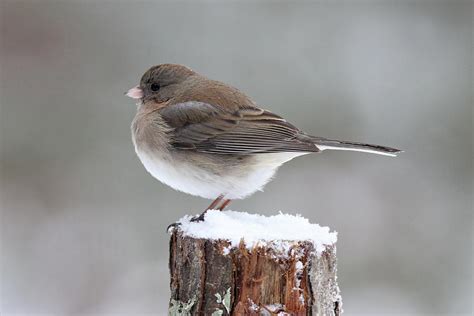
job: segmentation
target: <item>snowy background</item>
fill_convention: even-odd
[[[472,313],[472,181],[473,177],[472,80],[472,1],[337,1],[277,3],[268,2],[176,3],[133,1],[40,1],[4,0],[0,2],[1,44],[1,262],[1,315],[28,313],[65,315],[146,314],[164,315],[168,298],[168,238],[165,227],[187,213],[199,213],[210,201],[175,192],[149,176],[136,157],[131,144],[129,126],[135,112],[135,104],[122,93],[137,83],[141,75],[151,65],[168,62],[185,64],[197,71],[240,88],[261,105],[285,117],[309,133],[319,136],[377,143],[401,148],[406,151],[397,159],[359,153],[333,152],[302,157],[285,165],[264,192],[232,204],[231,209],[271,215],[279,211],[297,213],[338,232],[339,283],[341,287],[346,315],[467,315]]]

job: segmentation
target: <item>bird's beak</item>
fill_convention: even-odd
[[[139,99],[143,98],[144,94],[142,89],[138,86],[137,86],[128,90],[125,94],[126,95],[131,98],[135,99]]]

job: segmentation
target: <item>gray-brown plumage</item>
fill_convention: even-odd
[[[227,205],[229,199],[242,198],[262,188],[271,178],[280,165],[297,156],[327,149],[361,151],[392,156],[401,151],[390,147],[335,140],[311,136],[301,131],[281,117],[259,107],[247,96],[235,88],[220,82],[209,79],[182,65],[164,64],[150,68],[143,76],[139,85],[128,92],[129,96],[140,100],[138,111],[132,125],[132,131],[136,152],[147,169],[154,177],[178,190],[208,198],[221,197]]]

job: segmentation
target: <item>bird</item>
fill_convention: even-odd
[[[395,157],[401,150],[385,146],[338,140],[312,136],[302,131],[282,117],[258,106],[251,98],[236,88],[224,83],[210,79],[185,66],[176,64],[161,64],[149,68],[143,75],[138,85],[128,90],[125,94],[129,97],[137,100],[137,112],[131,124],[132,140],[137,155],[147,171],[158,180],[176,190],[213,201],[200,215],[194,217],[192,221],[203,221],[206,213],[210,209],[223,210],[233,200],[245,198],[262,189],[274,176],[278,168],[283,164],[299,156],[331,150],[357,151]]]

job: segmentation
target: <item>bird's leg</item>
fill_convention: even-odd
[[[216,207],[221,201],[224,197],[225,196],[221,194],[198,216],[191,219],[192,222],[196,222],[203,221],[204,219],[204,217],[208,210],[215,209]],[[225,201],[224,202],[225,204]]]
[[[218,205],[223,199],[224,195],[221,194],[198,216],[193,217],[190,222],[197,222],[204,221],[204,217],[208,210],[215,209]],[[229,204],[231,200],[230,199],[226,199],[217,209],[221,211]],[[179,223],[173,223],[168,226],[167,229],[168,232],[173,229],[179,226],[181,224]]]
[[[225,199],[219,207],[216,206],[223,200],[224,196],[225,195],[221,195],[213,201],[208,207],[205,211],[198,216],[191,219],[192,222],[195,222],[204,221],[205,214],[206,214],[208,210],[216,209],[220,211],[224,210],[227,205],[230,204],[231,200],[229,199]]]
[[[232,199],[225,199],[218,209],[220,211],[222,211],[230,204],[231,200]]]
[[[215,208],[224,197],[225,196],[221,194],[221,195],[218,196],[207,208],[204,212],[204,213],[208,211],[207,210],[215,209]]]

